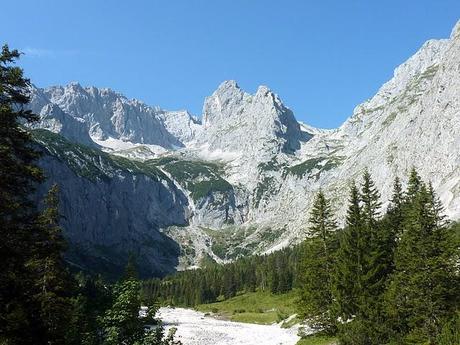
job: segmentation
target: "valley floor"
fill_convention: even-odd
[[[266,325],[261,325],[220,320],[207,316],[201,312],[198,312],[190,309],[162,307],[160,310],[159,316],[163,321],[166,331],[173,327],[177,328],[176,339],[182,341],[184,345],[231,345],[235,344],[248,345],[293,345],[297,343],[300,338],[297,335],[297,328],[281,328],[278,324]]]

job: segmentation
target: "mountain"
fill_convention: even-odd
[[[205,101],[201,118],[194,117],[186,111],[168,111],[129,99],[109,89],[84,88],[75,82],[64,87],[31,88],[31,109],[40,115],[41,122],[35,125],[33,132],[37,142],[45,154],[41,164],[50,178],[42,193],[52,181],[61,185],[63,225],[71,245],[69,261],[82,267],[100,271],[109,268],[115,273],[124,263],[129,252],[139,256],[144,275],[162,275],[176,268],[194,267],[208,257],[222,263],[240,256],[272,251],[297,242],[307,235],[307,218],[313,195],[321,188],[331,197],[339,215],[345,212],[348,184],[368,168],[381,192],[384,203],[390,196],[393,177],[406,175],[414,165],[423,178],[431,181],[446,208],[446,213],[452,220],[460,217],[460,22],[449,39],[428,41],[411,57],[395,70],[393,78],[383,85],[374,97],[357,106],[342,126],[333,130],[318,129],[297,121],[293,113],[274,92],[262,85],[254,95],[244,92],[235,81],[225,81]]]

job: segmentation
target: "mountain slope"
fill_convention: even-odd
[[[320,187],[331,197],[339,215],[345,211],[348,184],[367,167],[373,176],[385,202],[390,196],[393,177],[404,177],[414,165],[424,179],[429,179],[440,195],[451,219],[460,219],[460,54],[460,24],[456,25],[449,39],[428,41],[420,50],[395,70],[393,78],[382,86],[375,96],[357,107],[347,121],[336,130],[320,130],[296,121],[293,114],[272,91],[262,85],[253,96],[241,90],[235,81],[225,81],[205,102],[201,121],[185,111],[169,111],[150,107],[136,100],[130,100],[108,89],[83,88],[77,84],[45,89],[33,89],[32,109],[40,114],[42,120],[38,126],[60,134],[70,141],[94,147],[92,155],[103,157],[111,162],[123,159],[126,168],[121,176],[110,178],[110,188],[102,188],[100,182],[92,180],[81,171],[73,171],[74,197],[64,197],[64,214],[70,219],[64,226],[74,242],[84,238],[89,247],[108,242],[113,243],[128,242],[153,229],[172,238],[181,250],[178,267],[183,268],[199,264],[201,259],[210,257],[217,261],[224,261],[243,255],[271,251],[299,241],[306,236],[308,211],[314,195]],[[63,185],[68,183],[60,174],[62,169],[85,166],[76,152],[62,156],[50,149],[56,137],[43,144],[48,155],[43,162],[44,168]],[[88,218],[86,228],[99,234],[92,239],[80,231],[81,226],[72,214],[75,207],[81,207],[80,197],[93,198],[93,192],[98,200],[91,209],[111,209],[106,219]],[[148,182],[141,190],[133,185],[139,173],[145,177],[147,167],[153,169],[163,177]],[[128,221],[119,223],[108,219],[122,213]],[[116,228],[116,236],[111,236],[103,221]],[[146,266],[155,264],[158,256],[145,262]],[[114,155],[98,151],[97,147]],[[153,203],[156,212],[150,212]],[[126,181],[131,181],[127,191]]]

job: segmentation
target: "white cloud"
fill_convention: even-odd
[[[20,50],[25,54],[26,57],[43,58],[54,58],[64,56],[74,56],[80,53],[76,50],[55,50],[39,48],[30,47],[26,47],[26,48]]]

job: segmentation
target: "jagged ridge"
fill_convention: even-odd
[[[371,171],[385,201],[389,196],[393,176],[404,176],[412,166],[417,167],[423,178],[430,179],[446,207],[446,213],[453,219],[460,218],[460,100],[460,77],[458,67],[460,56],[460,24],[456,25],[449,40],[429,40],[418,52],[395,70],[394,77],[384,85],[373,98],[356,107],[351,117],[337,130],[320,130],[297,122],[293,114],[275,93],[262,85],[253,96],[241,90],[235,81],[225,81],[205,102],[201,121],[185,111],[167,111],[128,99],[108,89],[84,88],[77,84],[45,89],[33,88],[31,108],[41,116],[40,127],[59,133],[68,139],[136,160],[150,160],[157,157],[156,167],[172,183],[185,202],[181,204],[184,226],[178,227],[171,222],[162,223],[159,228],[177,241],[182,249],[181,268],[195,264],[207,253],[217,260],[224,260],[247,254],[274,250],[298,241],[306,235],[306,217],[314,193],[321,188],[332,197],[339,213],[343,213],[348,182],[358,177],[366,166]],[[148,227],[143,226],[133,230],[148,233]],[[116,231],[130,233],[130,225]],[[82,165],[66,160],[67,166]],[[77,225],[68,223],[68,232]],[[83,179],[88,178],[80,172],[75,173]],[[74,201],[67,200],[69,211]],[[158,200],[169,197],[164,193]],[[134,176],[138,172],[127,169]],[[169,187],[165,193],[172,193]],[[105,229],[92,229],[101,232]]]

